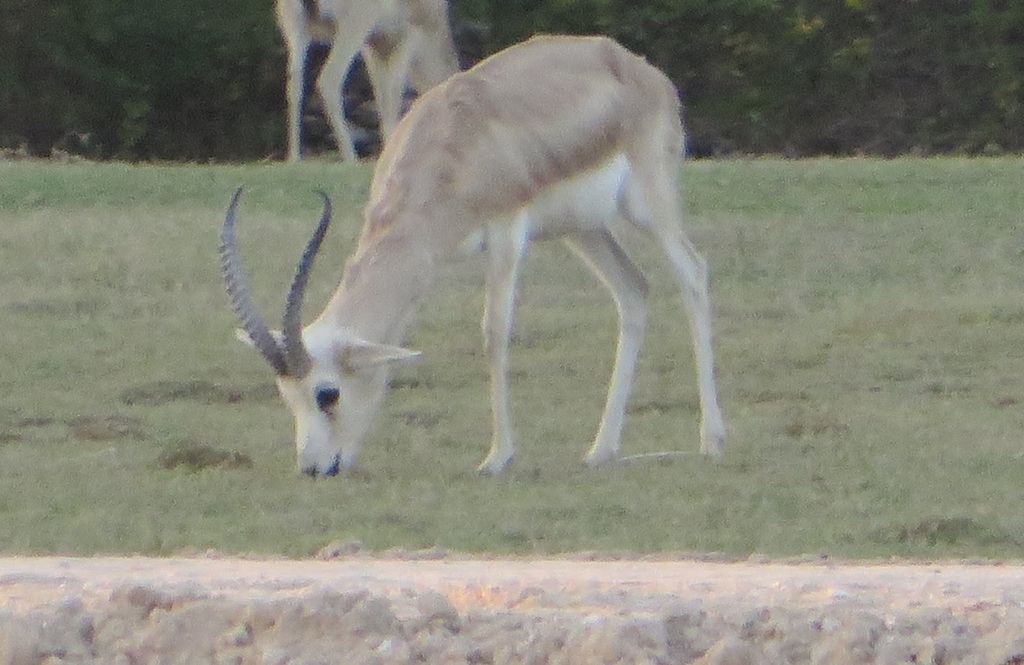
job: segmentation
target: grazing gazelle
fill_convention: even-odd
[[[344,116],[342,101],[342,85],[356,55],[362,51],[376,99],[381,126],[385,137],[391,136],[400,116],[403,94],[408,81],[421,94],[459,69],[449,27],[447,0],[276,0],[277,22],[288,51],[287,91],[288,113],[288,159],[297,162],[301,155],[301,124],[304,72],[309,47],[314,40],[330,44],[330,51],[317,80],[317,87],[342,158],[348,160],[354,159],[356,155]]]
[[[607,286],[619,310],[620,328],[614,368],[600,427],[585,462],[594,466],[617,460],[625,411],[645,327],[647,282],[614,236],[629,226],[641,229],[661,246],[680,284],[691,329],[699,379],[702,453],[719,456],[726,432],[717,401],[712,354],[711,317],[706,264],[684,233],[678,187],[684,140],[675,88],[661,72],[608,38],[538,37],[499,53],[429,91],[415,103],[380,156],[372,182],[363,230],[338,288],[314,323],[302,328],[300,310],[307,278],[330,219],[329,200],[313,238],[309,241],[288,296],[281,333],[272,333],[254,307],[241,266],[234,232],[238,192],[227,211],[221,245],[224,279],[246,335],[276,371],[278,391],[295,417],[298,466],[303,473],[332,475],[353,465],[385,390],[389,367],[420,355],[398,345],[443,262],[470,247],[485,250],[488,260],[483,336],[490,364],[494,439],[478,471],[495,475],[508,467],[515,449],[509,409],[508,358],[517,275],[528,245],[533,239],[562,238]]]

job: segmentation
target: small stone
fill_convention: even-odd
[[[444,594],[434,591],[428,591],[419,595],[416,600],[416,606],[423,619],[429,623],[438,623],[451,632],[457,632],[461,626],[460,617],[457,609]]]

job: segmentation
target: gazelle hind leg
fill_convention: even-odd
[[[698,377],[701,414],[701,453],[715,458],[720,457],[724,449],[725,427],[718,402],[714,371],[712,340],[712,322],[710,302],[708,273],[705,261],[683,234],[679,233],[660,237],[661,243],[681,287],[684,305],[690,325]]]
[[[492,441],[488,455],[478,467],[478,472],[487,475],[501,474],[512,461],[515,449],[509,402],[508,373],[509,346],[512,326],[519,269],[528,244],[529,222],[527,215],[523,214],[511,225],[494,224],[488,231],[486,240],[488,264],[483,325],[485,351],[489,359],[492,418]]]
[[[631,222],[651,234],[664,251],[681,290],[684,307],[689,323],[697,370],[701,416],[701,453],[713,457],[720,457],[724,449],[725,427],[718,401],[712,343],[712,320],[708,271],[706,262],[686,236],[682,228],[681,203],[676,184],[679,162],[673,157],[658,168],[645,163],[649,172],[637,175],[628,182],[621,210]]]
[[[594,442],[585,459],[588,465],[596,466],[616,461],[619,457],[620,443],[626,408],[645,331],[647,311],[645,297],[648,288],[646,280],[609,231],[603,229],[583,232],[566,238],[566,244],[588,265],[609,291],[615,302],[619,316],[619,332],[614,365],[600,426]]]

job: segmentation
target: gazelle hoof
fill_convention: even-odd
[[[617,450],[597,451],[592,450],[584,459],[585,464],[590,468],[596,468],[612,466],[617,464],[622,461]]]
[[[701,438],[701,446],[700,450],[702,454],[713,459],[720,459],[723,455],[725,443],[725,436],[724,432],[718,432],[714,433],[704,433]]]
[[[493,477],[503,474],[511,465],[513,459],[512,455],[500,460],[492,460],[489,455],[477,468],[477,474],[484,477]]]

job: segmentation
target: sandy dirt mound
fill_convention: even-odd
[[[75,663],[236,663],[240,664],[391,663],[701,663],[727,665],[790,663],[1024,663],[1024,567],[981,565],[856,565],[740,563],[688,561],[481,560],[446,557],[437,561],[356,557],[325,561],[283,561],[195,558],[0,558],[0,665]]]

